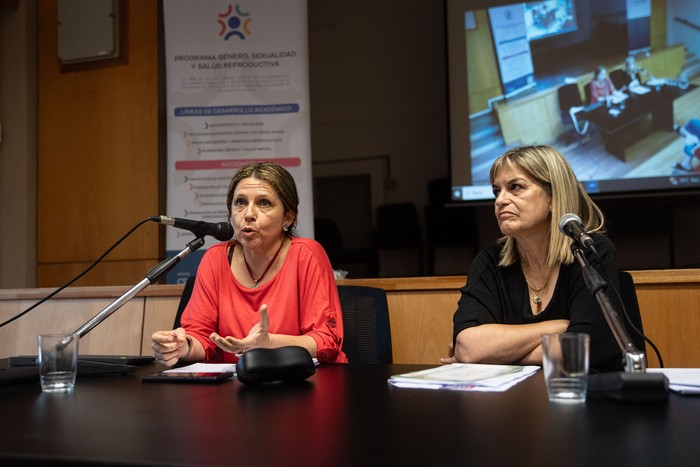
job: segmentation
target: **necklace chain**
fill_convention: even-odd
[[[284,238],[272,259],[267,266],[261,275],[256,279],[253,274],[252,270],[246,259],[244,250],[243,253],[243,257],[245,265],[249,274],[253,281],[252,288],[256,288],[261,280],[262,280],[276,260],[284,244]]]
[[[527,286],[535,292],[535,296],[533,298],[533,302],[540,307],[542,300],[540,294],[542,290],[546,288],[549,282],[553,272],[554,267],[551,267],[549,271],[545,282],[542,286],[538,288],[533,286],[528,280],[523,269],[523,275],[525,279]],[[522,270],[522,265],[521,268]]]

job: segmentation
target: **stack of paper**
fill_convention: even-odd
[[[639,95],[647,94],[651,91],[649,87],[641,85],[631,86],[630,84],[629,90],[633,93]]]
[[[626,94],[622,93],[616,93],[611,96],[610,96],[612,104],[619,104],[625,101],[628,97]]]
[[[424,370],[392,376],[388,381],[391,385],[402,388],[415,388],[494,392],[503,392],[536,372],[541,367],[535,366],[500,365],[454,363]]]
[[[669,381],[669,389],[680,394],[700,394],[700,368],[668,368],[660,369],[655,368],[651,369],[647,369],[647,373],[656,372],[665,374]]]
[[[667,80],[662,78],[650,78],[645,84],[645,85],[650,86],[661,86],[667,84]]]

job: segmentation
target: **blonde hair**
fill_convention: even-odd
[[[551,198],[549,245],[546,264],[553,266],[558,263],[571,264],[574,259],[570,249],[572,240],[559,232],[558,222],[565,213],[574,213],[580,217],[586,230],[590,232],[603,232],[605,221],[603,213],[581,186],[570,166],[561,153],[547,145],[534,145],[512,148],[495,160],[490,171],[490,179],[492,183],[500,170],[505,167],[522,171],[545,191]],[[519,260],[516,241],[511,236],[504,236],[498,240],[504,245],[500,257],[499,266],[508,266]]]

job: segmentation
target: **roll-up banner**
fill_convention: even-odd
[[[307,0],[254,0],[235,2],[216,0],[164,0],[167,103],[167,216],[214,222],[228,220],[226,193],[229,181],[240,166],[253,161],[273,161],[285,167],[295,177],[300,198],[298,228],[300,235],[313,237],[313,214],[309,102]],[[168,275],[167,283],[182,283],[195,272],[204,250],[190,255]],[[190,232],[169,227],[166,233],[166,248],[168,257],[180,251],[195,237]],[[205,248],[217,241],[207,236]]]

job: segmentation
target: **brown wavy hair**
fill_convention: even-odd
[[[294,219],[286,234],[289,236],[295,235],[297,222],[299,198],[295,181],[291,174],[284,168],[277,164],[269,162],[259,162],[247,164],[243,166],[235,173],[229,185],[227,192],[227,208],[230,219],[232,215],[231,207],[235,190],[240,181],[247,178],[252,178],[263,181],[270,185],[281,199],[285,215],[289,212],[294,213]]]

